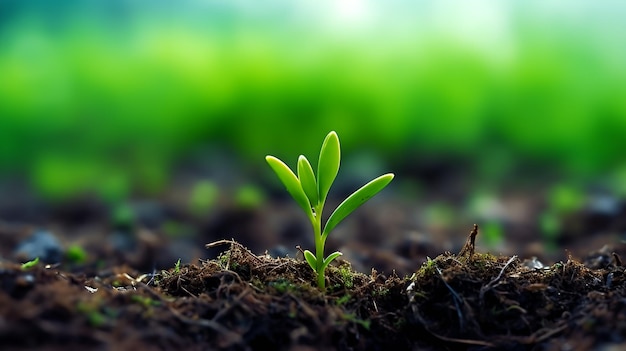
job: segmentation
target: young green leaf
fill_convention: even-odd
[[[285,186],[287,190],[305,212],[311,221],[313,219],[313,215],[311,206],[309,200],[306,195],[299,180],[289,167],[276,157],[270,156],[266,156],[266,160],[271,167]]]
[[[23,270],[31,268],[37,265],[39,261],[39,257],[36,257],[36,258],[30,261],[26,262],[21,265],[21,269]]]
[[[181,259],[179,258],[175,265],[174,270],[176,274],[180,273]]]
[[[322,270],[325,270],[326,268],[333,260],[342,255],[342,253],[337,251],[331,254],[325,259],[324,260],[322,264]]]
[[[360,188],[343,201],[330,216],[324,228],[322,236],[324,240],[335,226],[353,211],[364,203],[389,184],[394,176],[392,173],[388,173],[373,180]]]
[[[326,136],[321,149],[319,158],[317,179],[318,187],[319,203],[324,203],[331,186],[334,181],[339,169],[340,163],[340,144],[336,132],[332,131]]]
[[[315,256],[311,251],[307,250],[304,251],[304,256],[307,262],[313,270],[317,272],[317,261]]]
[[[310,202],[311,205],[314,206],[318,204],[318,190],[314,173],[310,164],[308,160],[304,155],[300,155],[298,161],[297,167],[298,175],[301,185]]]
[[[339,205],[331,215],[322,231],[322,212],[329,191],[337,175],[340,165],[340,143],[336,132],[332,131],[325,138],[320,151],[317,174],[315,174],[307,158],[301,155],[298,160],[297,169],[297,175],[285,164],[280,160],[272,156],[267,156],[266,160],[276,173],[291,195],[305,212],[309,218],[313,227],[315,241],[316,255],[308,250],[304,250],[304,256],[308,264],[317,274],[317,282],[320,289],[325,291],[325,269],[333,260],[340,256],[341,252],[334,252],[324,259],[324,245],[327,237],[334,227],[353,211],[389,184],[395,175],[390,173],[379,177],[366,184],[351,195]]]

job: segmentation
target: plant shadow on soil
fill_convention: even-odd
[[[545,267],[535,261],[474,252],[475,227],[460,254],[445,253],[427,262],[411,276],[384,275],[373,271],[370,275],[354,272],[348,262],[341,261],[327,269],[327,291],[322,294],[314,284],[315,274],[304,260],[255,255],[237,242],[223,240],[206,246],[225,245],[223,253],[215,259],[177,267],[144,276],[125,266],[91,277],[62,271],[42,264],[29,268],[10,263],[0,263],[0,343],[4,349],[90,349],[281,350],[378,350],[392,348],[400,350],[460,350],[503,349],[587,350],[603,345],[619,347],[626,345],[626,286],[623,266],[619,254],[609,250],[593,253],[583,264],[572,259]]]

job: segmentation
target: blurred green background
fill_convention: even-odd
[[[246,177],[254,179],[256,168],[268,172],[262,157],[269,153],[294,163],[299,153],[314,156],[328,130],[338,131],[346,159],[370,151],[386,171],[410,172],[422,162],[459,162],[470,179],[489,184],[525,182],[530,179],[566,179],[571,182],[601,181],[618,193],[626,195],[626,167],[623,142],[626,129],[626,21],[626,5],[620,2],[586,1],[383,1],[355,0],[333,1],[52,1],[0,1],[0,177],[22,179],[47,198],[62,199],[91,191],[114,201],[133,195],[156,195],[168,186],[181,160],[207,150],[226,150],[249,168]],[[207,163],[214,153],[206,152]]]

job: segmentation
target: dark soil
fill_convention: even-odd
[[[590,254],[584,262],[568,259],[545,267],[538,261],[480,253],[475,249],[472,234],[459,254],[446,253],[426,262],[411,275],[379,274],[374,270],[368,275],[353,271],[349,262],[341,261],[327,270],[327,292],[319,292],[313,272],[303,259],[257,256],[235,241],[219,241],[208,245],[222,252],[218,257],[147,274],[123,265],[110,269],[93,268],[76,270],[67,265],[51,266],[40,263],[30,268],[6,261],[0,264],[0,344],[3,350],[35,349],[46,350],[129,350],[165,349],[170,350],[453,350],[507,349],[516,350],[611,350],[626,347],[626,279],[621,257],[624,247],[607,248]]]

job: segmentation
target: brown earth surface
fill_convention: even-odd
[[[42,350],[212,350],[472,350],[495,349],[524,350],[617,350],[626,348],[626,278],[623,262],[624,244],[590,253],[583,263],[571,258],[545,266],[536,260],[482,253],[475,249],[472,235],[459,254],[443,253],[407,275],[355,272],[348,261],[340,261],[327,269],[327,292],[321,292],[315,285],[314,273],[302,258],[274,258],[269,255],[255,255],[238,242],[221,240],[208,246],[221,252],[216,258],[147,273],[120,263],[112,268],[73,268],[69,265],[48,265],[41,263],[29,268],[7,260],[0,262],[0,344],[3,350],[37,349]]]

